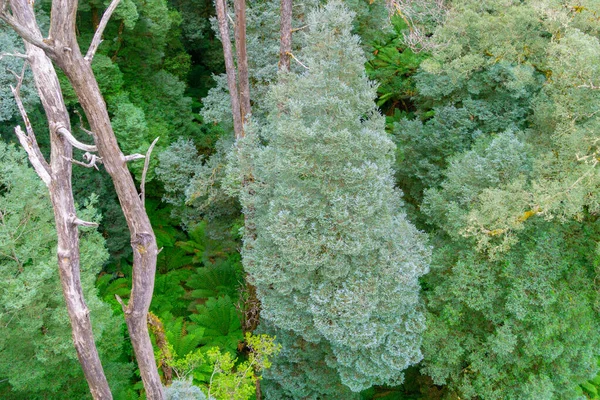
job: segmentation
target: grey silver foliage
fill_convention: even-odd
[[[241,181],[250,182],[240,199],[253,232],[246,232],[243,251],[244,265],[257,289],[263,306],[262,319],[280,329],[291,331],[307,342],[325,342],[331,349],[330,366],[337,371],[343,384],[356,392],[377,384],[399,384],[403,380],[402,370],[423,358],[419,349],[425,325],[419,295],[419,277],[427,272],[430,253],[425,236],[408,221],[402,209],[401,193],[394,187],[393,170],[395,146],[384,130],[384,118],[378,111],[373,100],[376,96],[374,85],[367,79],[364,69],[365,59],[357,37],[351,34],[353,15],[339,2],[335,1],[307,16],[308,30],[302,39],[306,44],[299,56],[309,69],[303,73],[280,74],[279,83],[273,86],[267,100],[270,111],[266,126],[259,131],[265,146],[249,128],[247,140],[239,144],[237,164],[230,164],[231,187],[238,186]],[[242,174],[252,169],[252,180]]]
[[[193,385],[190,381],[186,380],[175,380],[170,386],[164,389],[165,397],[166,400],[207,400],[206,396],[199,387]]]

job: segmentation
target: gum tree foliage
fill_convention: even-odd
[[[393,187],[392,168],[395,147],[384,131],[384,119],[374,106],[375,88],[366,78],[363,53],[357,36],[351,34],[353,13],[337,1],[307,15],[308,28],[302,40],[307,44],[298,55],[309,69],[301,74],[280,74],[278,84],[272,86],[268,100],[270,111],[266,126],[260,130],[260,138],[268,143],[261,147],[256,132],[251,134],[230,166],[230,188],[239,188],[250,165],[254,181],[241,194],[241,201],[246,211],[246,226],[253,225],[256,235],[244,236],[243,262],[262,304],[261,318],[268,324],[310,343],[323,342],[330,350],[325,364],[339,374],[342,383],[355,392],[377,384],[396,384],[402,381],[402,370],[422,359],[419,348],[424,321],[420,307],[418,277],[427,272],[429,251],[424,237],[404,216],[399,192]],[[296,386],[280,379],[286,395],[297,398]]]
[[[56,262],[56,236],[52,211],[46,189],[40,179],[28,165],[27,157],[23,152],[0,141],[0,271],[3,277],[0,287],[0,356],[4,362],[0,363],[0,380],[5,381],[0,388],[1,397],[9,399],[21,399],[88,398],[90,394],[72,343],[70,325],[61,291]],[[94,284],[96,274],[108,257],[102,236],[97,232],[88,228],[81,235],[81,280],[88,307],[94,316],[93,321],[96,342],[114,394],[127,398],[127,380],[131,374],[131,365],[119,361],[121,345],[121,320],[113,316],[110,307],[99,299]],[[80,214],[87,219],[99,218],[89,202]]]
[[[421,208],[437,235],[431,274],[425,279],[427,289],[428,324],[423,347],[425,358],[421,369],[437,384],[446,386],[450,397],[492,399],[547,399],[584,398],[579,385],[597,375],[598,335],[597,252],[597,176],[596,161],[598,92],[595,88],[599,77],[598,63],[600,54],[597,25],[593,21],[598,12],[596,2],[589,2],[570,8],[556,2],[515,3],[504,11],[472,1],[458,2],[443,33],[463,38],[461,27],[479,26],[484,39],[486,27],[499,38],[519,38],[514,47],[503,45],[468,48],[470,60],[487,59],[493,66],[504,63],[503,58],[488,59],[486,53],[508,55],[536,69],[545,79],[539,80],[528,105],[526,123],[488,132],[475,139],[468,149],[448,155],[439,185],[426,190]],[[533,27],[546,34],[523,36],[510,19],[519,20],[522,27]],[[464,63],[461,68],[467,75],[469,70]]]
[[[594,377],[598,370],[597,357],[600,338],[598,331],[600,321],[596,308],[598,297],[594,283],[596,272],[594,268],[595,242],[599,226],[597,221],[559,225],[538,221],[519,234],[519,242],[501,258],[490,260],[486,255],[473,251],[473,243],[464,241],[446,244],[435,253],[431,274],[426,283],[433,288],[426,296],[428,306],[427,329],[423,343],[424,359],[422,371],[432,377],[435,384],[447,386],[448,390],[461,398],[504,399],[568,399],[582,398],[579,384]]]
[[[397,170],[399,183],[411,201],[421,202],[423,189],[437,185],[444,179],[444,171],[451,156],[469,149],[478,137],[492,135],[508,129],[522,129],[528,127],[528,118],[532,113],[532,102],[545,78],[546,66],[544,48],[552,36],[540,20],[531,2],[503,1],[486,1],[483,10],[480,3],[464,0],[453,2],[445,24],[437,28],[433,39],[437,43],[431,57],[421,64],[421,70],[415,77],[418,94],[414,99],[418,108],[418,118],[413,120],[406,119],[396,124],[395,131],[401,153]]]
[[[529,43],[526,35],[515,35],[527,45],[500,47],[492,53],[524,60],[521,69],[526,68],[528,62],[548,78],[537,83],[536,95],[528,101],[528,118],[525,124],[508,126],[520,139],[529,154],[529,172],[503,175],[497,183],[490,181],[476,190],[470,189],[471,197],[468,209],[463,207],[465,224],[459,228],[463,235],[476,237],[478,246],[493,252],[504,251],[517,240],[515,235],[533,215],[541,215],[550,220],[554,218],[564,221],[574,218],[581,219],[587,211],[596,214],[598,210],[597,134],[599,126],[598,104],[600,93],[597,83],[600,79],[600,46],[598,29],[592,20],[600,10],[595,2],[584,3],[580,8],[567,8],[552,2],[542,7],[536,2],[516,5],[504,12],[481,11],[477,15],[475,2],[457,11],[456,18],[461,21],[479,15],[482,31],[489,25],[498,26],[496,19],[520,18],[523,26],[538,26],[537,30],[544,33],[531,42],[535,35],[529,35]],[[498,33],[497,37],[513,37],[518,29],[509,24]],[[489,47],[472,50],[469,59],[478,59]],[[534,82],[522,77],[511,86],[517,87],[525,82]],[[485,135],[497,135],[503,126],[498,126]],[[504,58],[496,57],[491,68],[504,62]],[[434,198],[442,193],[438,192],[424,202],[435,202]],[[469,70],[462,66],[461,71],[468,75]],[[456,178],[448,176],[450,183]],[[494,96],[488,103],[494,104]],[[481,185],[480,179],[473,184]],[[502,120],[494,117],[494,122]],[[461,168],[449,168],[455,171]]]

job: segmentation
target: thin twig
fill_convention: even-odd
[[[40,150],[34,132],[20,96],[20,88],[22,84],[25,71],[27,64],[24,65],[20,76],[16,74],[18,80],[16,87],[10,86],[18,108],[26,127],[27,135],[21,130],[20,126],[15,127],[15,132],[21,144],[27,153],[30,160],[36,172],[47,186],[50,186],[51,178],[50,167]]]
[[[102,41],[102,35],[111,16],[114,11],[119,4],[120,0],[112,0],[109,6],[105,11],[97,28],[89,48],[85,57],[84,56],[85,60],[91,63],[96,52],[98,47]]]
[[[124,313],[127,313],[126,308],[126,306],[123,301],[119,295],[115,294],[115,297],[117,301],[121,306]]]
[[[77,114],[80,122],[79,129],[91,136],[94,137],[94,133],[89,130],[83,127],[83,118],[80,112],[76,109],[75,108],[74,113]]]
[[[292,33],[298,31],[299,31],[308,27],[308,25],[306,25],[296,28],[292,28],[291,31]]]
[[[47,187],[49,187],[51,182],[51,176],[49,171],[44,164],[45,160],[40,160],[35,150],[30,138],[23,132],[20,126],[15,126],[15,132],[21,144],[27,153],[36,173],[38,174]]]
[[[76,215],[72,214],[69,217],[69,222],[73,224],[78,226],[93,227],[98,227],[99,225],[98,223],[92,222],[84,221],[78,218],[77,217]]]
[[[145,210],[145,182],[147,173],[149,166],[150,156],[154,147],[159,139],[161,137],[157,137],[152,143],[149,148],[147,152],[145,157],[145,161],[142,175],[141,186],[141,191],[140,195],[143,206]]]
[[[308,70],[310,70],[311,69],[297,59],[291,52],[290,52],[285,53],[292,57],[295,61],[303,67]]]
[[[127,162],[128,162],[140,159],[144,159],[145,157],[144,155],[137,153],[136,154],[132,154],[130,155],[124,156],[124,161]]]
[[[71,158],[66,157],[62,157],[75,164],[88,168],[94,168],[99,171],[97,164],[98,163],[102,163],[102,158],[93,154],[86,152],[83,156],[83,158],[89,163],[85,163]]]
[[[18,53],[14,53],[2,52],[4,53],[0,53],[0,60],[4,57],[13,57],[25,59],[27,60],[28,58],[29,57],[25,54]]]

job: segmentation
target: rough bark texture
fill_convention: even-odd
[[[33,73],[36,86],[50,126],[51,144],[51,162],[49,166],[50,179],[49,190],[54,212],[58,239],[58,259],[59,273],[66,305],[72,328],[73,341],[92,395],[94,399],[113,399],[95,345],[89,314],[89,310],[84,300],[80,279],[80,266],[78,228],[75,222],[76,214],[71,183],[71,169],[72,147],[70,143],[57,133],[57,126],[70,127],[69,116],[64,103],[57,76],[50,60],[41,49],[25,41],[26,51]],[[26,0],[12,0],[11,5],[13,15],[17,21],[41,40],[42,36],[37,25],[31,4]],[[37,149],[38,157],[44,158]],[[24,115],[26,125],[30,124]],[[35,138],[29,139],[35,143]]]
[[[56,48],[55,62],[62,69],[72,85],[87,118],[105,168],[111,177],[130,231],[134,258],[133,267],[133,283],[129,303],[124,309],[126,321],[148,400],[163,399],[164,394],[156,366],[155,359],[146,321],[153,292],[156,266],[157,252],[156,240],[149,220],[113,131],[105,103],[89,63],[82,55],[75,37],[75,17],[77,4],[76,0],[55,0],[52,4],[52,14],[50,34]]]
[[[281,13],[280,48],[280,52],[279,69],[282,71],[290,71],[290,59],[292,39],[292,0],[281,0]]]
[[[224,54],[228,86],[230,94],[235,134],[236,138],[240,138],[244,136],[242,117],[238,93],[237,86],[235,69],[227,19],[226,5],[225,0],[215,0],[215,5],[219,28]]]
[[[106,106],[89,63],[81,53],[75,36],[75,21],[77,10],[77,0],[53,0],[52,5],[49,37],[40,44],[40,37],[32,36],[31,29],[22,29],[21,24],[12,23],[10,16],[3,15],[4,19],[26,40],[44,48],[46,53],[63,71],[70,81],[89,122],[99,154],[107,171],[112,179],[131,234],[131,243],[134,255],[133,274],[133,284],[129,303],[124,309],[126,321],[148,400],[162,400],[164,396],[148,331],[147,316],[153,292],[157,253],[156,239],[131,175],[126,165],[126,159],[121,152],[111,126]],[[66,266],[79,255],[66,252],[59,244],[59,264]],[[50,121],[50,128],[54,140],[61,140],[56,133],[62,127],[69,127],[68,121]],[[57,221],[57,229],[67,229],[75,223],[74,213],[68,221]],[[80,308],[75,315],[77,323],[84,316],[88,318],[88,308]],[[63,207],[73,198],[56,197],[53,202]],[[53,161],[65,160],[58,151],[66,151],[53,148]],[[79,276],[77,271],[69,270],[69,274],[64,278],[69,282]],[[87,345],[81,345],[83,354],[94,351]],[[75,298],[76,293],[67,292],[66,298]],[[25,0],[13,0],[17,4],[27,4]],[[70,165],[62,165],[56,168],[70,168]],[[66,156],[70,159],[70,144]],[[52,87],[59,94],[61,89]],[[65,184],[62,180],[59,185]],[[35,24],[32,16],[31,21]],[[51,63],[48,68],[52,69]]]
[[[246,121],[247,117],[251,114],[250,93],[249,85],[248,64],[246,45],[246,0],[234,0],[235,13],[236,21],[234,33],[236,49],[238,73],[239,85],[240,107],[240,111],[243,125]]]

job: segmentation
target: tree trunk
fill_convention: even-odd
[[[51,160],[49,167],[50,179],[49,190],[54,212],[58,241],[58,262],[60,279],[72,330],[72,335],[77,354],[92,395],[94,399],[113,399],[102,367],[94,340],[88,308],[84,300],[80,278],[80,265],[78,227],[75,221],[76,211],[72,192],[71,177],[72,145],[51,127],[62,126],[70,128],[69,116],[65,106],[57,77],[51,62],[46,56],[43,50],[25,41],[26,53],[33,72],[35,83],[50,126]],[[42,36],[36,23],[32,6],[25,0],[12,0],[11,7],[15,19],[32,32],[41,40]],[[26,126],[30,123],[24,114]],[[32,144],[36,147],[35,139],[31,138]],[[39,157],[43,159],[40,152]]]
[[[237,59],[239,85],[240,109],[242,123],[245,123],[247,116],[251,114],[250,94],[248,70],[248,62],[246,48],[246,4],[245,0],[234,0],[236,22],[234,31]]]
[[[280,49],[279,69],[282,71],[290,71],[290,59],[292,39],[292,0],[281,0],[281,9],[280,16],[281,14]]]
[[[237,86],[235,69],[227,19],[226,5],[225,0],[215,0],[215,5],[219,28],[224,54],[228,86],[230,94],[234,126],[234,130],[236,139],[244,137],[243,124]]]
[[[43,49],[46,53],[63,71],[71,83],[89,122],[99,154],[106,169],[111,177],[130,231],[134,256],[133,271],[133,285],[128,305],[123,307],[130,336],[148,400],[162,400],[164,396],[148,331],[147,315],[153,293],[157,254],[156,240],[142,201],[139,196],[132,177],[128,170],[125,157],[121,152],[111,126],[107,110],[89,61],[82,55],[76,39],[75,28],[75,21],[77,9],[77,0],[53,0],[52,5],[49,38],[42,40],[36,25],[34,36],[31,30],[12,20],[11,16],[4,14],[0,15],[24,39]],[[50,126],[52,134],[58,136],[60,128],[69,128],[68,123],[63,126],[55,124]],[[70,260],[59,246],[59,258],[65,263]],[[109,9],[117,6],[114,0]],[[87,59],[92,60],[93,50]],[[61,198],[56,198],[58,202],[66,201]],[[27,0],[12,0],[19,3]],[[82,314],[89,314],[85,308]],[[0,0],[0,7],[4,1]]]
[[[156,240],[149,220],[113,131],[105,103],[90,65],[81,53],[75,35],[75,26],[76,0],[55,0],[52,4],[52,16],[50,34],[56,48],[55,62],[62,69],[72,85],[86,116],[95,139],[99,154],[106,169],[111,177],[130,231],[134,258],[133,267],[133,283],[129,303],[123,310],[148,400],[162,400],[164,396],[147,327],[147,316],[153,293],[157,254]]]

